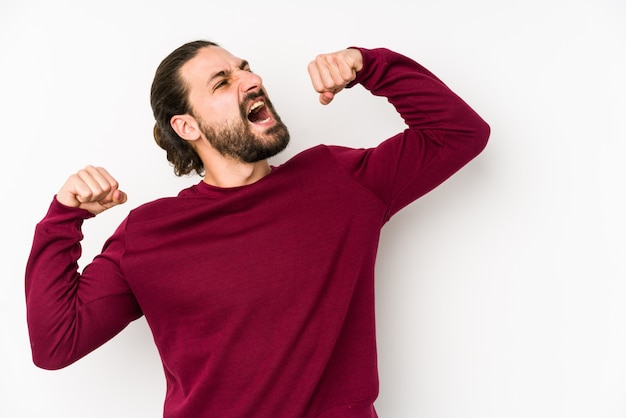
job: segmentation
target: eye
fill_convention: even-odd
[[[214,91],[218,89],[227,85],[228,83],[229,82],[225,79],[219,81],[214,85],[213,89]]]

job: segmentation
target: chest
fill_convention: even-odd
[[[153,312],[177,312],[177,317],[194,316],[194,312],[207,312],[207,306],[224,311],[231,311],[272,301],[267,308],[282,311],[291,307],[299,298],[320,296],[339,276],[350,282],[350,272],[365,260],[372,265],[384,213],[382,206],[367,193],[349,184],[327,186],[310,181],[306,186],[276,187],[263,193],[236,193],[218,201],[198,199],[171,209],[171,214],[143,223],[128,234],[128,249],[124,258],[124,271],[147,318]]]

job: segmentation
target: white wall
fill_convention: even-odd
[[[528,0],[514,4],[495,0],[383,1],[372,3],[360,1],[153,1],[111,0],[104,2],[4,0],[0,4],[0,90],[3,272],[0,282],[0,417],[159,417],[165,388],[160,364],[144,319],[137,321],[102,348],[62,371],[43,371],[32,366],[25,321],[23,274],[35,224],[44,214],[50,200],[69,174],[89,163],[107,166],[129,194],[130,202],[85,224],[84,259],[90,259],[131,207],[164,195],[171,195],[199,178],[176,178],[151,137],[152,120],[147,96],[154,71],[161,59],[179,44],[198,38],[212,39],[252,63],[254,71],[262,75],[275,105],[292,132],[292,145],[275,163],[319,142],[368,147],[402,127],[389,105],[357,88],[344,93],[329,107],[319,106],[305,68],[314,55],[352,45],[393,48],[424,63],[463,97],[492,125],[492,139],[486,151],[449,181],[396,216],[384,230],[378,266],[378,310],[381,392],[377,407],[382,418],[492,418],[626,417],[626,302],[624,168],[626,129],[626,3],[622,0]]]

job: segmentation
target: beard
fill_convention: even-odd
[[[287,128],[276,113],[270,101],[265,96],[265,104],[273,117],[275,124],[261,134],[254,132],[251,128],[246,112],[247,104],[260,95],[251,93],[240,105],[241,119],[228,122],[217,127],[210,127],[203,120],[199,119],[199,128],[213,148],[223,156],[232,158],[240,162],[253,163],[267,159],[276,155],[285,149],[289,142],[290,136]]]

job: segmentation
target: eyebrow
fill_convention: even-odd
[[[207,80],[207,86],[215,79],[227,76],[231,71],[229,70],[223,70],[216,73]],[[249,67],[249,62],[246,60],[242,60],[238,67],[240,70],[244,70],[247,67]]]

